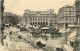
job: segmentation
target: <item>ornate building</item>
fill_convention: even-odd
[[[65,28],[63,29],[67,28],[68,24],[75,24],[76,20],[76,8],[77,7],[73,6],[66,5],[66,6],[59,9],[58,16],[58,23],[60,26],[58,27],[63,28]]]
[[[58,15],[54,14],[54,10],[41,11],[37,11],[25,10],[24,14],[23,15],[24,18],[27,25],[38,26],[46,25],[47,26],[53,26],[55,22],[55,17],[58,17],[56,16]]]

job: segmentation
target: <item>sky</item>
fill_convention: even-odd
[[[23,15],[24,11],[24,10],[29,9],[33,10],[34,11],[44,11],[48,9],[54,9],[54,12],[57,13],[58,13],[58,9],[60,9],[60,8],[65,6],[66,5],[72,5],[70,6],[74,5],[75,1],[76,0],[5,0],[4,5],[5,6],[5,10],[3,11],[8,12],[14,13],[19,15]]]

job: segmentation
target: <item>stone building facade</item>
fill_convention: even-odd
[[[25,10],[24,15],[23,13],[23,17],[25,20],[26,25],[37,26],[39,27],[40,26],[44,25],[49,26],[53,26],[55,22],[55,17],[57,17],[57,14],[54,14],[54,10],[50,9],[52,10],[42,11],[37,11]]]
[[[75,4],[76,8],[76,12],[77,10],[76,14],[77,20],[77,24],[80,25],[80,0],[76,0]]]
[[[76,17],[77,19],[76,24],[80,26],[80,0],[75,0],[76,12]],[[80,51],[80,27],[77,27],[77,37],[75,41],[75,44],[74,51]]]
[[[76,22],[76,8],[77,7],[73,6],[66,5],[66,6],[59,9],[58,14],[58,23],[60,26],[58,27],[65,29],[66,29],[69,24],[75,24]]]

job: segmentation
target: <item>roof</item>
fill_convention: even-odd
[[[46,14],[53,14],[54,16],[54,10],[50,10],[44,11],[37,11],[25,10],[25,14],[33,14],[37,15],[38,14],[43,14],[41,15]]]
[[[67,30],[63,29],[59,30],[60,34],[61,33],[69,32],[68,28]]]
[[[71,6],[67,5],[66,8],[73,8],[75,6]]]
[[[49,29],[49,27],[43,27],[40,29]]]

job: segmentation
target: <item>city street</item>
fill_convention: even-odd
[[[6,48],[10,47],[9,48],[14,46],[15,47],[35,47],[36,50],[48,51],[52,51],[57,49],[55,48],[59,48],[63,47],[64,43],[65,45],[65,38],[63,37],[53,38],[55,39],[48,38],[48,40],[47,41],[41,38],[36,38],[29,36],[28,37],[29,33],[31,35],[29,32],[18,32],[20,33],[11,34],[13,35],[8,34],[6,35],[6,39],[4,39],[4,47],[8,47]],[[38,48],[36,45],[37,40],[40,40],[43,44],[45,42],[46,46],[47,47],[40,49],[42,48]],[[17,37],[19,36],[20,34],[22,38],[21,39]],[[6,46],[6,42],[8,45],[9,46]],[[42,42],[43,40],[44,42]],[[21,45],[22,44],[24,45]]]
[[[51,0],[52,1],[48,0],[47,1],[45,0],[44,1],[34,0],[35,1],[29,0],[30,1],[26,0],[1,0],[0,3],[1,3],[0,5],[1,9],[0,14],[1,15],[0,18],[0,51],[80,51],[80,45],[79,47],[80,41],[80,0]]]

